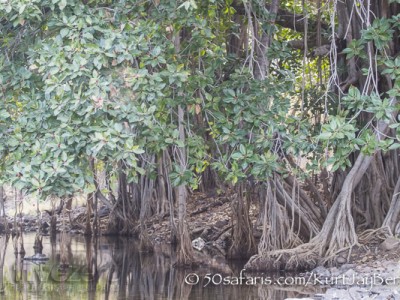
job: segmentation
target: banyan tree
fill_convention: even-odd
[[[191,225],[187,221],[187,200],[198,191],[216,191],[229,194],[232,210],[230,243],[226,253],[230,258],[250,258],[246,269],[311,268],[320,263],[333,262],[338,253],[348,251],[371,238],[398,234],[400,226],[398,128],[397,98],[400,94],[399,21],[400,5],[397,0],[297,0],[119,1],[80,1],[76,0],[30,1],[13,0],[0,3],[0,138],[1,170],[0,181],[41,199],[52,198],[71,199],[72,195],[85,194],[87,201],[86,234],[99,233],[97,210],[101,207],[109,213],[108,234],[138,234],[143,249],[151,250],[151,240],[147,228],[154,222],[168,217],[171,231],[170,240],[178,246],[178,263],[187,264],[197,260],[191,245]],[[255,228],[262,231],[261,239],[254,238]]]

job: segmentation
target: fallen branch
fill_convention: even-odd
[[[219,198],[218,200],[200,208],[190,214],[190,216],[194,216],[201,213],[208,211],[211,208],[218,207],[216,206],[221,206],[226,203],[230,201],[231,200],[227,197],[222,197],[224,198]]]

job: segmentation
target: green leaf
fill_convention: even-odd
[[[332,137],[332,133],[330,132],[324,132],[320,134],[320,136],[319,134],[317,138],[321,139],[322,140],[327,140],[331,138]]]
[[[67,4],[67,0],[60,0],[60,2],[58,4],[60,10],[64,10],[64,8],[65,8]]]
[[[10,114],[5,110],[0,110],[0,118],[1,118],[5,119],[10,117]]]
[[[68,28],[64,28],[60,30],[60,34],[62,38],[63,38],[68,35],[69,31],[69,29]]]
[[[96,191],[96,188],[94,184],[87,184],[84,190],[85,195],[86,194],[88,194],[92,193]]]
[[[393,129],[394,129],[400,126],[400,123],[392,123],[394,124],[390,124],[389,127]]]
[[[237,96],[236,95],[233,89],[225,89],[224,91],[225,95],[233,97]]]
[[[40,187],[40,183],[39,183],[38,179],[33,177],[31,180],[32,185],[36,187]]]
[[[234,153],[231,155],[232,159],[236,160],[244,158],[243,157],[243,155],[239,152],[235,152],[237,153]]]
[[[244,155],[246,155],[246,149],[244,145],[242,144],[240,144],[239,148],[240,152]]]
[[[26,7],[26,4],[22,4],[19,9],[19,14],[22,14],[24,11]]]
[[[141,154],[145,153],[145,150],[143,149],[138,148],[134,148],[133,150],[132,148],[132,152],[136,154]]]
[[[160,55],[161,51],[161,48],[158,46],[156,46],[156,47],[152,49],[151,54],[152,56],[156,56]]]
[[[391,150],[397,149],[400,148],[400,143],[392,143],[394,144],[390,145],[388,149]]]

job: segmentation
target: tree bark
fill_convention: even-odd
[[[194,255],[192,247],[188,228],[186,222],[186,210],[187,194],[186,185],[182,184],[176,187],[176,193],[178,208],[178,214],[177,239],[178,243],[177,248],[178,252],[176,265],[185,265],[190,264],[194,262]],[[178,105],[178,123],[179,139],[184,146],[185,144],[184,111],[181,105]],[[182,174],[186,171],[187,167],[187,157],[186,152],[185,147],[176,147],[177,159]],[[175,36],[174,42],[175,46],[175,51],[179,54],[180,48],[180,33],[178,32]]]

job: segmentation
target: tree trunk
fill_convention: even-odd
[[[95,159],[90,157],[89,161],[90,169],[92,173],[94,186],[95,187],[95,191],[93,194],[93,210],[94,214],[93,223],[92,229],[93,227],[93,233],[96,237],[99,233],[99,229],[98,210],[98,192],[100,188],[99,187],[98,178],[95,163]]]
[[[194,263],[194,254],[186,221],[186,213],[187,191],[186,185],[181,184],[175,188],[175,192],[178,209],[178,223],[176,228],[177,232],[175,235],[177,239],[177,258],[176,265],[182,266]],[[185,147],[175,147],[176,161],[179,165],[182,174],[187,170],[187,157]],[[178,105],[178,123],[179,139],[185,146],[185,140],[184,115],[184,111],[181,105]],[[174,34],[174,44],[176,53],[180,53],[181,33],[179,31]],[[171,224],[171,231],[175,228],[175,224]],[[170,221],[174,222],[172,217]]]
[[[190,264],[194,262],[194,255],[192,247],[189,233],[188,228],[186,222],[186,213],[187,191],[185,185],[180,185],[176,187],[176,191],[178,210],[178,215],[177,238],[178,242],[177,249],[178,250],[177,257],[177,265],[185,265]],[[179,104],[178,109],[178,121],[179,137],[182,142],[185,143],[185,134],[183,125],[184,119],[184,112],[181,106]],[[182,172],[186,171],[186,153],[185,148],[177,148],[178,157],[178,161]]]
[[[249,215],[250,204],[250,200],[248,196],[248,192],[245,190],[244,183],[240,183],[236,189],[236,196],[232,204],[232,219],[234,223],[233,227],[232,238],[232,245],[228,252],[228,257],[235,259],[247,259],[256,252],[256,247],[254,238],[253,233],[253,227]]]

